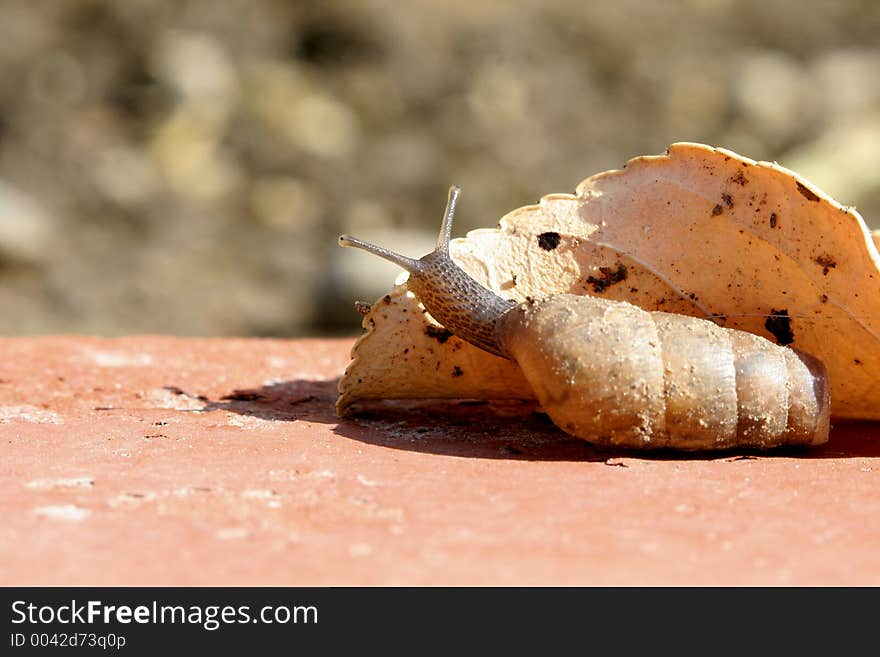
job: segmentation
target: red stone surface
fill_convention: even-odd
[[[7,585],[464,585],[476,584],[644,585],[880,585],[880,424],[835,425],[829,445],[820,449],[747,455],[649,455],[601,450],[565,436],[540,417],[516,405],[437,404],[418,410],[390,409],[343,421],[334,416],[335,382],[347,363],[351,340],[221,340],[145,337],[110,339],[60,337],[0,340],[0,515],[0,583]]]

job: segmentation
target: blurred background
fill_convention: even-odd
[[[494,225],[503,214],[551,192],[571,192],[582,179],[642,154],[661,153],[673,141],[700,141],[793,168],[844,204],[856,205],[871,226],[880,227],[880,5],[872,0],[711,0],[586,2],[461,0],[296,2],[277,0],[0,0],[0,335],[66,333],[294,336],[356,334],[361,323],[352,302],[373,300],[389,289],[398,271],[377,259],[335,246],[343,231],[419,256],[431,248],[450,183],[465,188],[455,233]]]

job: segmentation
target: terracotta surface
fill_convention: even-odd
[[[0,340],[0,515],[0,584],[218,585],[579,584],[821,584],[880,585],[880,424],[840,424],[824,449],[749,455],[647,455],[602,451],[561,434],[541,416],[517,405],[436,404],[419,410],[388,409],[343,422],[335,417],[336,380],[347,362],[351,340],[219,340],[142,337],[115,340],[62,337]]]

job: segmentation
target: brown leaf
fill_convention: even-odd
[[[673,143],[666,155],[634,158],[624,169],[599,173],[580,184],[575,195],[555,194],[543,197],[537,205],[520,208],[503,217],[497,229],[479,229],[451,243],[452,256],[467,272],[502,296],[521,301],[564,292],[626,300],[645,308],[712,318],[722,326],[743,329],[821,357],[830,371],[834,417],[880,419],[880,254],[862,218],[795,174],[773,163],[757,162],[725,150],[699,144]],[[515,365],[444,334],[400,284],[363,319],[366,332],[352,350],[353,360],[339,384],[338,411],[342,413],[361,400],[392,398],[529,398],[532,394]]]

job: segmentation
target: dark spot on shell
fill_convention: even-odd
[[[854,359],[854,364],[859,366],[862,365],[862,361],[858,359]]]
[[[598,272],[602,275],[598,277],[593,276],[587,277],[587,283],[593,286],[593,292],[601,293],[614,284],[626,280],[628,274],[627,267],[619,263],[616,269],[609,267],[600,267]]]
[[[712,212],[711,211],[712,216],[716,216],[720,215],[723,211],[723,208],[721,204],[717,204],[713,207]]]
[[[798,191],[808,200],[812,202],[816,202],[819,201],[819,196],[800,182],[798,180],[796,183]]]
[[[446,328],[430,325],[425,327],[424,332],[427,336],[435,339],[441,344],[446,343],[449,338],[452,337],[452,333]]]
[[[723,202],[727,207],[731,209],[734,207],[734,203],[731,195],[729,194],[723,193],[721,197]]]
[[[383,299],[382,300],[384,304],[390,304],[391,300],[391,296],[387,294],[383,297]]]
[[[736,175],[730,178],[728,181],[742,186],[748,185],[748,179],[744,175],[743,171],[738,171]]]
[[[822,294],[820,299],[822,303],[827,303],[828,301],[828,297],[826,294]]]
[[[787,309],[771,309],[771,313],[767,318],[764,324],[765,329],[774,336],[778,344],[783,345],[787,345],[793,343],[794,339],[794,334],[791,325],[791,320]]]
[[[551,251],[558,247],[561,238],[558,232],[544,232],[538,236],[538,244],[540,248],[547,251]]]
[[[814,259],[814,262],[823,268],[823,275],[827,275],[831,269],[835,268],[837,263],[830,254],[823,254]]]
[[[364,302],[360,301],[356,301],[354,305],[355,310],[360,314],[366,316],[371,310],[371,304]]]
[[[462,369],[458,366],[457,365],[453,367],[452,376],[455,377],[459,377],[463,375],[464,373]]]
[[[775,228],[777,225],[777,216],[775,212],[770,214],[769,222],[771,228]]]

